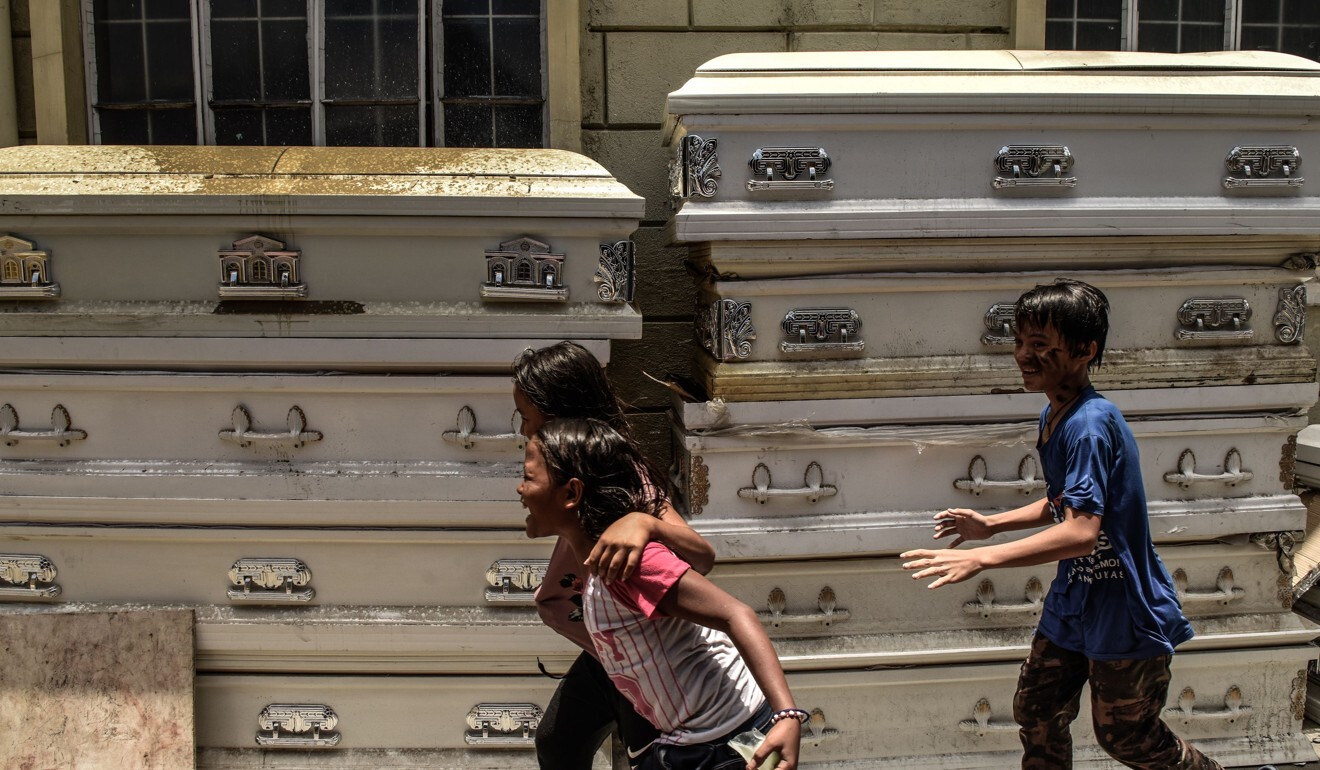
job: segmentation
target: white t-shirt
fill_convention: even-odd
[[[647,543],[638,570],[629,580],[606,585],[597,576],[588,577],[583,596],[584,621],[601,663],[617,688],[632,702],[638,713],[652,722],[662,733],[658,743],[681,745],[698,744],[722,738],[749,719],[766,702],[763,694],[730,638],[721,632],[659,613],[659,602],[690,567],[659,542]]]

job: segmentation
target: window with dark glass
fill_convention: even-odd
[[[96,98],[93,106],[99,118],[101,142],[108,144],[192,144],[198,141],[192,36],[194,23],[191,0],[94,0],[92,4],[94,17],[93,30],[98,43],[94,52]]]
[[[544,94],[539,0],[443,0],[443,134],[446,146],[537,147],[544,143]]]
[[[214,143],[224,145],[312,145],[312,104],[308,56],[308,22],[306,0],[210,0],[208,4],[210,21],[208,43],[211,88],[209,102],[212,111]]]

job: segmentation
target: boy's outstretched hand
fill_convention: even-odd
[[[992,535],[988,518],[974,510],[959,508],[950,508],[933,516],[936,521],[934,539],[957,535],[956,539],[947,546],[951,549],[967,541],[986,539]]]
[[[796,718],[782,719],[771,727],[763,741],[747,764],[746,770],[757,770],[770,754],[775,751],[779,752],[781,759],[775,770],[796,770],[800,745],[801,725]]]
[[[962,582],[980,573],[984,568],[977,551],[982,549],[971,549],[965,551],[950,549],[936,551],[932,550],[918,549],[901,553],[899,558],[912,560],[902,563],[905,570],[919,570],[912,575],[912,579],[921,579],[934,576],[938,578],[927,586],[932,589],[946,584]]]

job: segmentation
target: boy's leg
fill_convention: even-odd
[[[595,658],[583,651],[561,680],[545,711],[536,731],[535,742],[537,757],[541,770],[589,770],[595,754],[613,728],[615,716],[609,692],[602,689],[602,678],[605,686],[614,689]]]
[[[1020,726],[1019,734],[1024,749],[1022,770],[1069,770],[1072,766],[1072,742],[1070,726],[1080,709],[1080,694],[1087,678],[1087,660],[1083,655],[1058,647],[1037,633],[1034,638],[1028,658],[1023,664],[1014,701],[1014,719]]]
[[[1172,655],[1140,660],[1091,661],[1090,680],[1094,728],[1100,746],[1112,757],[1127,767],[1152,770],[1222,770],[1222,766],[1174,734],[1160,716],[1164,708],[1170,680],[1169,666]]]

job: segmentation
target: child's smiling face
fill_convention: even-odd
[[[565,525],[577,525],[576,517],[567,505],[569,496],[566,484],[556,484],[550,475],[538,440],[533,439],[526,444],[523,477],[517,488],[523,507],[530,511],[525,521],[525,530],[529,539],[561,534]]]
[[[1089,344],[1089,353],[1077,354],[1052,324],[1041,327],[1027,327],[1019,330],[1015,337],[1014,357],[1022,375],[1024,387],[1029,391],[1044,392],[1048,395],[1074,395],[1089,382],[1088,366],[1095,353],[1095,343]]]

